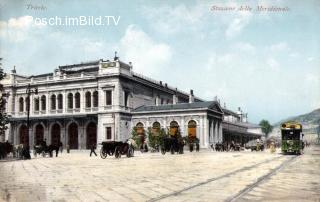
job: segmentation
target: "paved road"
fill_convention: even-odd
[[[74,152],[70,154],[64,153],[57,158],[44,158],[40,157],[25,161],[0,162],[0,201],[250,201],[254,200],[295,201],[320,201],[320,147],[313,147],[307,149],[304,155],[298,156],[283,156],[279,154],[271,154],[267,152],[239,152],[219,153],[206,150],[196,153],[187,152],[183,155],[142,154],[136,153],[134,158],[123,157],[119,160],[113,157],[105,159],[98,157],[88,157],[89,152]]]

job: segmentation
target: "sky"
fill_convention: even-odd
[[[213,100],[216,95],[224,107],[236,111],[239,106],[247,114],[250,122],[257,123],[264,118],[273,123],[288,117],[307,113],[320,107],[320,1],[314,0],[226,0],[198,1],[158,0],[146,1],[130,0],[124,1],[73,0],[69,1],[61,0],[37,0],[33,1],[9,0],[0,0],[0,55],[4,69],[8,72],[15,66],[18,74],[31,75],[53,72],[59,65],[72,64],[100,59],[112,59],[116,50],[122,62],[132,62],[134,71],[164,82],[187,92],[192,88],[195,95],[206,100]],[[50,18],[63,20],[69,17],[80,18],[81,16],[98,18],[101,16],[105,25],[79,25],[69,26],[44,23]],[[286,11],[258,11],[257,6],[284,8]],[[240,6],[253,8],[251,10],[239,10]],[[223,8],[236,8],[233,10],[220,10]],[[105,16],[110,16],[108,25]]]

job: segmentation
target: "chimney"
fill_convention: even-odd
[[[177,88],[175,88],[175,91],[173,95],[173,99],[172,104],[177,104],[178,102],[177,92]]]
[[[242,122],[243,118],[242,114],[243,116],[241,108],[239,106],[238,109],[237,114],[238,114],[240,118],[240,122]]]
[[[194,96],[192,88],[190,91],[189,98],[189,103],[193,103],[194,101]]]
[[[160,81],[160,86],[162,86],[162,81]]]
[[[12,74],[16,74],[16,70],[15,65],[12,71],[11,69]]]

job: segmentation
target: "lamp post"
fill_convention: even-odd
[[[38,88],[31,89],[31,85],[29,83],[26,90],[27,98],[27,134],[29,138],[30,119],[30,95],[34,93],[35,94],[37,95],[38,93]]]

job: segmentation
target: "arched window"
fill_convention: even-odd
[[[93,107],[98,107],[98,91],[94,91],[93,94]]]
[[[57,98],[58,98],[58,109],[62,109],[63,107],[63,95],[61,94],[59,94]]]
[[[80,94],[78,91],[75,95],[75,108],[80,108]]]
[[[56,108],[56,95],[52,95],[51,98],[51,110],[55,110]]]
[[[176,136],[177,135],[179,126],[177,122],[176,121],[172,121],[170,124],[170,135],[172,136]]]
[[[68,95],[68,109],[73,109],[73,95],[74,94],[70,93]]]
[[[190,120],[188,123],[188,134],[189,138],[191,138],[195,139],[196,137],[196,133],[197,125],[195,121],[194,120]]]
[[[41,97],[41,110],[46,110],[46,97],[47,96],[43,95]]]
[[[23,112],[24,108],[24,99],[25,98],[21,97],[19,99],[19,112]]]
[[[152,126],[152,134],[155,135],[159,135],[160,130],[160,126],[161,127],[159,122],[154,122]]]
[[[40,109],[39,104],[39,98],[35,98],[34,101],[34,111],[39,111],[39,107]]]
[[[25,107],[26,111],[29,111],[30,105],[30,98],[28,97],[26,97],[25,102]]]
[[[143,135],[144,133],[144,125],[140,122],[136,124],[136,130],[139,135]]]
[[[91,106],[91,91],[90,93],[89,91],[85,93],[85,104],[86,108],[90,108]]]

